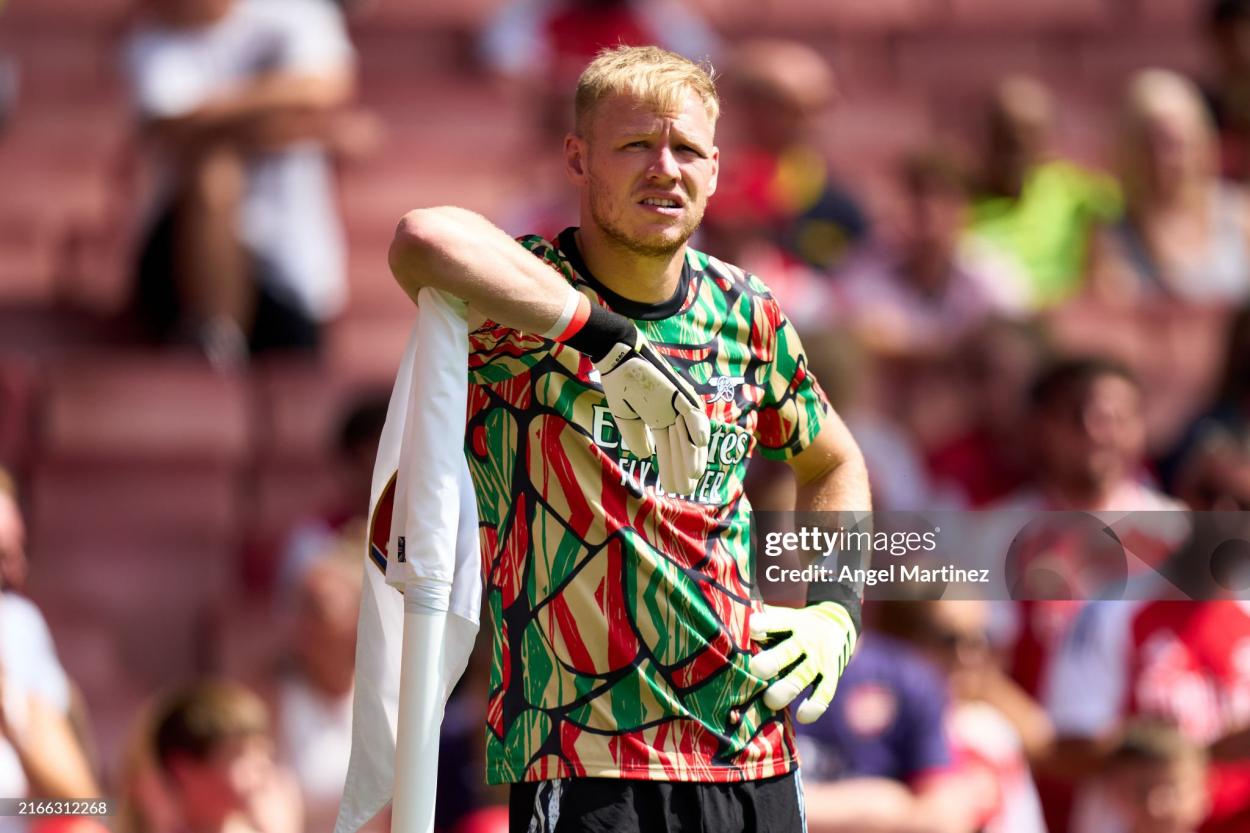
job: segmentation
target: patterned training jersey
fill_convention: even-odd
[[[689,249],[678,290],[666,304],[641,305],[610,292],[585,269],[571,228],[552,242],[533,236],[520,241],[593,301],[631,317],[654,346],[703,398],[712,426],[708,468],[691,495],[669,495],[660,490],[654,459],[640,459],[623,448],[593,366],[586,357],[567,346],[488,322],[470,335],[470,378],[466,451],[477,494],[485,578],[494,638],[487,723],[487,779],[499,783],[577,776],[689,781],[755,780],[789,772],[795,763],[793,734],[786,714],[763,705],[765,682],[749,673],[752,561],[749,506],[742,489],[748,461],[756,447],[769,458],[788,460],[816,437],[829,406],[808,367],[795,332],[764,285],[753,275]]]

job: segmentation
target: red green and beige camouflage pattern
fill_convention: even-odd
[[[686,297],[670,318],[635,322],[660,353],[703,396],[713,426],[708,468],[692,495],[664,495],[654,465],[624,451],[590,361],[569,347],[488,323],[470,335],[470,384],[466,448],[478,500],[486,587],[494,638],[487,724],[487,776],[491,784],[577,776],[692,781],[756,780],[789,772],[796,761],[789,718],[763,705],[764,682],[748,673],[752,563],[749,506],[742,489],[749,457],[755,449],[774,460],[792,457],[815,438],[828,407],[791,326],[762,282],[743,271],[691,249],[687,254]],[[597,303],[603,299],[554,244],[538,236],[521,241]]]

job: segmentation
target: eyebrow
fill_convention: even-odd
[[[671,135],[671,141],[680,145],[686,145],[705,157],[710,156],[710,150],[700,141],[675,128]],[[618,135],[617,142],[630,142],[642,139],[649,139],[658,135],[660,131],[655,129],[645,130],[640,129]]]

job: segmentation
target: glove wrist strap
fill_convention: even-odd
[[[862,630],[862,602],[856,590],[845,583],[839,582],[809,582],[806,602],[809,606],[827,602],[832,602],[844,607],[858,635]]]
[[[632,348],[638,343],[638,332],[632,321],[601,306],[587,302],[589,310],[586,320],[582,326],[561,341],[589,357],[592,361],[597,363],[603,360],[615,345],[624,344]]]

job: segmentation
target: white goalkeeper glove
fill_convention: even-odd
[[[642,460],[657,455],[660,483],[666,492],[683,495],[694,491],[705,469],[710,438],[710,422],[696,393],[655,350],[630,319],[598,306],[593,306],[584,325],[563,341],[591,358],[599,373],[606,400],[627,449]]]
[[[749,672],[759,678],[773,681],[764,694],[764,704],[774,710],[783,709],[815,681],[816,685],[811,696],[798,707],[795,718],[801,723],[813,723],[826,710],[834,696],[838,682],[850,659],[858,637],[857,628],[845,607],[835,602],[825,602],[801,608],[793,608],[765,605],[762,613],[753,613],[750,622],[750,638],[757,642],[770,642],[767,648],[753,656],[749,663]]]

